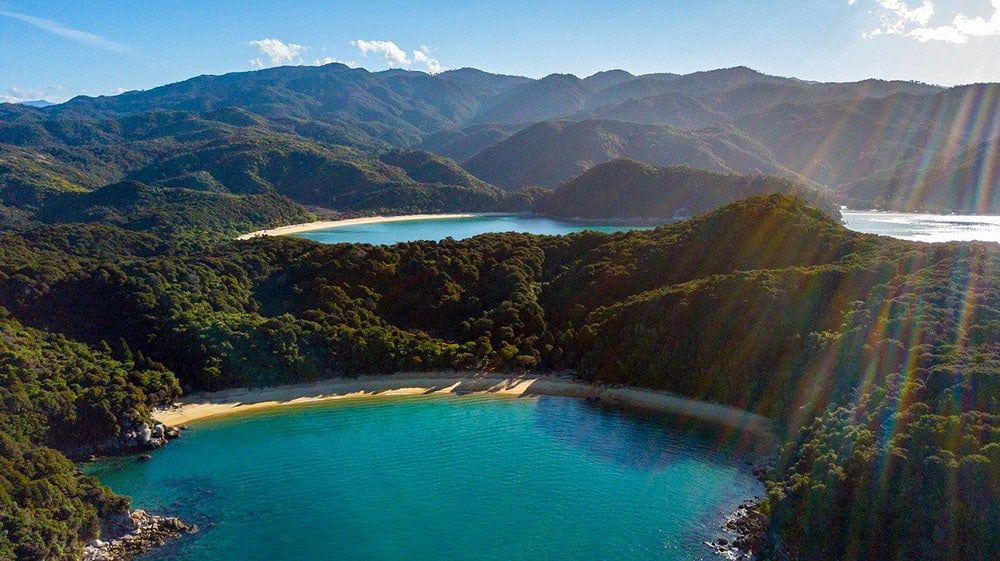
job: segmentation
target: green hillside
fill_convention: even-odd
[[[666,220],[683,218],[706,213],[731,202],[753,195],[767,193],[783,193],[801,196],[831,216],[839,218],[839,210],[820,192],[803,184],[773,176],[752,176],[716,173],[682,166],[654,167],[632,160],[620,159],[596,165],[567,183],[562,184],[553,192],[538,202],[535,210],[547,215],[568,218]]]
[[[199,115],[187,112],[152,112],[110,119],[69,121],[33,121],[0,125],[0,180],[0,203],[7,207],[6,213],[42,211],[48,218],[69,212],[70,201],[86,206],[88,199],[60,196],[64,192],[85,192],[126,180],[153,186],[235,195],[279,195],[297,203],[348,212],[522,211],[530,205],[533,194],[509,194],[475,178],[452,161],[424,152],[416,161],[402,152],[387,152],[382,161],[372,153],[377,147],[369,145],[365,150],[322,142],[289,132],[288,122],[272,122],[243,110],[225,109]],[[134,204],[124,201],[105,201],[113,207]],[[322,137],[327,129],[309,131],[312,137]],[[78,218],[87,208],[72,210]],[[265,204],[266,198],[247,199]]]
[[[126,179],[127,174],[171,156],[171,148],[190,148],[198,133],[202,143],[252,128],[332,150],[345,146],[371,157],[390,149],[424,149],[468,164],[475,176],[506,189],[532,185],[552,188],[599,162],[626,156],[653,165],[682,165],[723,172],[774,174],[805,179],[835,190],[841,203],[858,204],[879,200],[895,209],[923,208],[940,211],[977,208],[960,202],[947,207],[951,189],[967,189],[964,178],[988,176],[987,158],[954,160],[997,136],[996,85],[986,84],[945,88],[915,82],[872,80],[844,83],[823,83],[767,75],[742,66],[687,74],[656,73],[636,76],[623,71],[599,73],[585,79],[558,73],[537,80],[464,68],[434,75],[397,69],[374,73],[333,63],[320,67],[285,67],[215,76],[202,76],[144,91],[96,98],[78,97],[63,104],[44,107],[0,106],[0,189],[8,199],[29,200],[23,190],[94,188]],[[538,128],[556,119],[584,120],[571,138],[551,137]],[[895,189],[894,177],[910,183],[902,191],[913,192],[920,202],[911,204],[883,191]],[[948,180],[949,170],[926,166],[935,163],[978,166]],[[643,125],[679,126],[684,132],[634,128]],[[526,127],[525,135],[512,143],[508,136]],[[529,154],[520,154],[517,147],[530,144]],[[632,125],[609,125],[611,119]],[[941,180],[923,180],[930,173]]]
[[[588,120],[579,122],[563,121],[547,121],[529,127],[463,162],[464,167],[478,177],[504,188],[515,188],[530,185],[553,187],[576,176],[596,164],[619,158],[629,158],[655,165],[682,165],[720,172],[784,174],[789,172],[776,162],[766,148],[735,129],[722,127],[688,131],[668,126],[639,124],[605,120]]]
[[[656,388],[748,409],[777,419],[786,442],[770,480],[765,512],[771,512],[772,533],[762,547],[811,552],[798,558],[834,559],[850,546],[881,555],[902,548],[917,558],[988,559],[1000,506],[995,448],[1000,432],[1000,347],[992,335],[1000,323],[1000,253],[994,245],[910,243],[851,232],[789,195],[767,195],[744,199],[686,222],[643,232],[546,237],[521,234],[490,234],[462,241],[418,242],[379,247],[343,244],[326,246],[286,237],[212,242],[94,224],[60,224],[0,234],[0,326],[19,334],[0,352],[7,378],[5,403],[22,400],[31,407],[5,408],[6,437],[3,455],[20,486],[36,481],[42,456],[65,472],[69,465],[43,446],[79,454],[61,438],[106,443],[143,418],[147,407],[175,395],[177,388],[216,389],[312,380],[339,375],[448,368],[573,369],[594,381]],[[92,480],[59,478],[49,498],[74,504],[72,518],[4,519],[3,551],[30,552],[45,544],[71,555],[95,531],[97,515],[120,510],[122,502],[94,489]],[[911,530],[942,514],[954,521],[945,534],[927,537]],[[148,187],[124,184],[115,198],[154,196]],[[34,499],[16,493],[0,498],[16,509],[32,508]],[[919,484],[887,484],[882,469],[903,475]],[[845,511],[835,506],[860,502],[873,508]],[[948,484],[977,493],[941,494]],[[60,348],[58,361],[44,359],[47,348]],[[874,430],[887,421],[895,427],[891,435]],[[114,384],[114,391],[95,392],[100,384]]]

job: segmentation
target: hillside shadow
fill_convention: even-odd
[[[737,466],[747,472],[762,463],[774,449],[772,440],[757,433],[689,416],[623,405],[581,400],[560,400],[544,396],[539,399],[535,420],[536,428],[556,440],[581,449],[602,460],[633,469],[660,470],[686,462],[705,462],[724,467]]]

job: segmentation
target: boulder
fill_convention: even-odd
[[[141,423],[138,428],[137,431],[138,442],[142,445],[149,445],[151,441],[152,437],[152,429],[149,425],[145,423]]]

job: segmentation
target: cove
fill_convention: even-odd
[[[550,396],[519,398],[476,395],[378,398],[271,409],[196,423],[182,437],[143,462],[124,457],[86,466],[88,471],[117,492],[132,495],[134,505],[200,525],[200,531],[138,558],[147,561],[182,560],[455,559],[504,560],[567,559],[717,559],[717,555],[702,542],[726,535],[718,528],[741,501],[764,493],[746,463],[757,459],[754,438],[739,431],[661,414],[602,407],[577,399]]]
[[[561,235],[587,230],[605,232],[612,232],[636,229],[650,229],[654,226],[641,226],[618,224],[607,222],[583,222],[563,221],[542,217],[519,215],[487,215],[452,218],[437,218],[383,222],[339,226],[294,234],[294,236],[325,243],[367,243],[375,245],[390,245],[396,243],[423,240],[439,240],[449,237],[458,240],[486,233],[505,232],[516,232],[551,235]]]

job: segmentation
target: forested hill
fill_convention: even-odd
[[[483,150],[463,163],[466,168],[478,176],[499,186],[510,189],[531,185],[553,188],[597,164],[620,158],[628,158],[656,165],[682,165],[724,173],[794,175],[790,170],[781,165],[765,147],[737,129],[721,126],[695,131],[688,131],[668,126],[640,124],[606,120],[586,120],[582,121],[547,121],[533,125]]]
[[[218,241],[124,229],[108,224],[53,224],[0,233],[0,371],[3,395],[2,504],[0,551],[10,558],[71,558],[97,530],[97,515],[120,511],[124,504],[72,470],[55,450],[72,451],[73,444],[105,442],[146,418],[148,407],[185,390],[253,386],[365,373],[451,368],[572,369],[597,382],[626,383],[742,407],[778,419],[787,442],[770,480],[768,506],[773,524],[769,547],[782,546],[799,559],[840,559],[849,551],[865,551],[873,558],[986,559],[992,557],[1000,519],[1000,347],[993,335],[1000,325],[1000,248],[985,244],[916,244],[850,232],[822,213],[785,194],[747,198],[686,222],[641,232],[546,237],[523,234],[489,234],[463,241],[417,242],[389,246],[325,245],[289,238]],[[952,522],[945,529],[935,525],[942,515]]]
[[[600,219],[664,220],[688,218],[693,215],[703,214],[739,199],[758,194],[777,193],[797,195],[834,218],[840,219],[839,209],[822,193],[801,183],[773,176],[749,176],[715,173],[683,166],[653,167],[634,160],[620,159],[595,166],[567,183],[562,184],[536,204],[535,210],[546,215],[567,218]]]
[[[530,191],[506,192],[472,176],[451,160],[427,152],[396,150],[378,154],[352,147],[310,140],[292,132],[278,132],[275,127],[245,111],[233,110],[208,114],[160,111],[101,120],[0,122],[0,215],[13,220],[80,220],[97,198],[119,215],[122,207],[132,206],[146,215],[167,213],[176,218],[182,214],[162,208],[197,199],[207,207],[192,210],[209,221],[208,208],[217,209],[216,222],[247,231],[296,221],[308,213],[301,205],[354,213],[452,212],[457,211],[525,211],[535,197]],[[144,191],[142,208],[136,207],[135,189]],[[126,183],[139,186],[130,190],[119,187]]]
[[[301,204],[323,206],[337,211],[392,212],[528,208],[533,195],[507,196],[495,189],[553,188],[597,164],[624,156],[654,165],[682,165],[726,173],[771,174],[828,187],[836,204],[940,212],[1000,212],[1000,178],[989,165],[997,160],[996,138],[1000,135],[1000,97],[997,83],[944,88],[915,82],[868,80],[850,83],[821,83],[768,75],[741,66],[686,74],[657,73],[636,76],[623,71],[608,71],[584,78],[559,73],[537,79],[494,74],[467,68],[434,74],[397,70],[378,72],[332,64],[318,67],[284,67],[215,76],[201,76],[147,90],[97,98],[79,97],[51,107],[0,104],[0,198],[5,205],[52,190],[92,189],[129,179],[156,186],[231,192],[273,190]],[[409,175],[379,157],[386,151],[418,148],[452,159],[491,187],[432,182]]]

